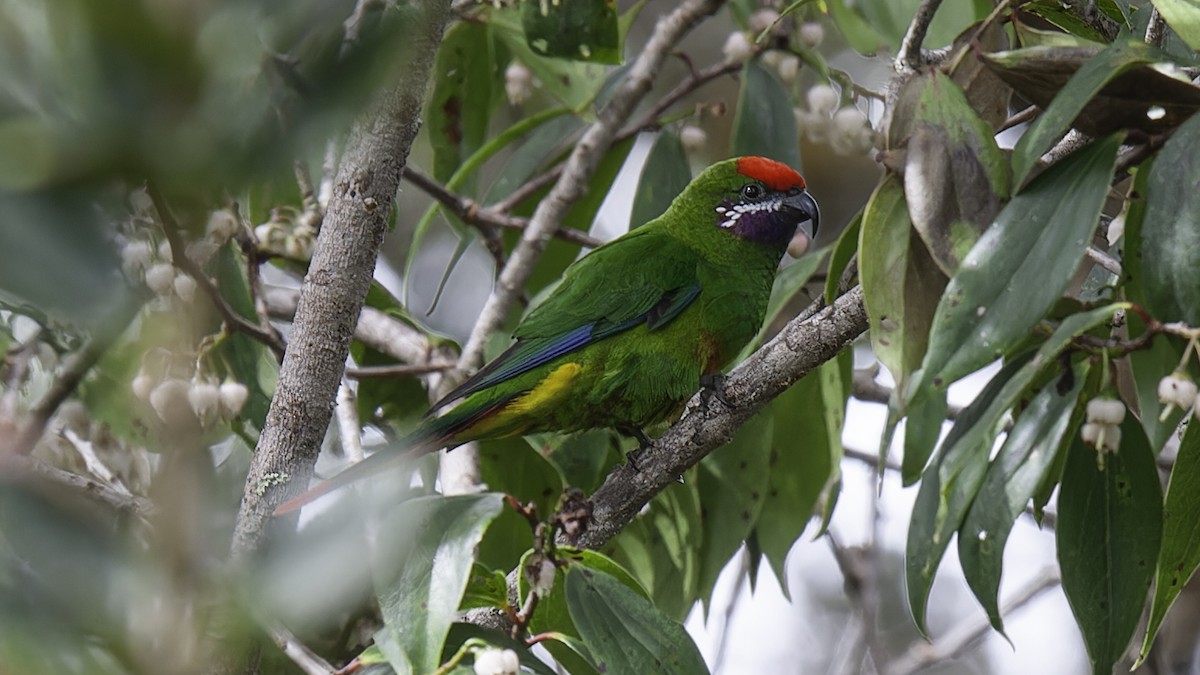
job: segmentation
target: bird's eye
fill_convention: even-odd
[[[763,188],[756,184],[752,183],[744,186],[741,191],[742,197],[747,200],[756,200],[762,197],[764,193]]]

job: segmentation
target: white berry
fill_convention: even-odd
[[[746,61],[753,55],[753,47],[749,39],[744,32],[736,31],[730,34],[723,45],[722,49],[726,62],[731,63],[741,63]]]
[[[145,279],[147,285],[158,297],[168,297],[173,291],[176,272],[174,266],[169,263],[157,263],[149,268],[146,272]]]
[[[237,230],[237,221],[233,214],[226,210],[218,210],[212,212],[209,217],[206,227],[206,235],[218,244],[223,244],[236,234]]]
[[[227,379],[220,385],[219,395],[222,417],[229,419],[238,415],[244,406],[248,397],[248,389],[244,384],[231,379]]]
[[[1123,421],[1126,413],[1126,406],[1120,400],[1101,398],[1094,398],[1087,403],[1086,414],[1087,421],[1101,424],[1118,425]]]
[[[220,403],[219,388],[214,382],[207,380],[194,379],[191,383],[188,393],[188,401],[197,417],[203,421],[207,421],[215,417]]]
[[[525,102],[531,95],[532,73],[524,64],[514,61],[505,69],[505,90],[509,103],[514,106],[518,106]]]
[[[123,246],[120,253],[122,260],[122,268],[128,277],[134,277],[143,272],[149,267],[152,259],[152,248],[149,242],[142,240],[128,242]]]
[[[802,133],[813,143],[825,143],[830,137],[831,120],[827,115],[797,108],[794,112],[798,130]]]
[[[172,378],[163,381],[151,391],[149,398],[151,405],[160,419],[169,425],[180,424],[194,419],[194,413],[188,399],[189,387],[188,383],[180,379]]]
[[[797,36],[801,44],[808,49],[815,49],[824,41],[824,30],[822,25],[817,22],[806,22],[801,24],[797,32]]]
[[[175,293],[184,303],[189,304],[193,301],[197,287],[197,282],[189,275],[185,273],[180,273],[174,277],[173,285]]]
[[[838,107],[839,97],[836,91],[830,86],[826,84],[818,84],[809,89],[806,94],[806,99],[810,110],[814,112],[829,115]]]
[[[782,82],[786,85],[790,85],[794,83],[798,76],[800,68],[800,58],[793,54],[785,54],[779,61],[776,67],[776,70]]]
[[[695,154],[704,150],[707,145],[707,134],[702,128],[692,125],[686,125],[680,131],[679,138],[685,152],[689,154]]]
[[[519,675],[520,669],[519,658],[513,649],[502,649],[488,648],[476,653],[474,661],[474,672],[478,675]]]
[[[556,574],[556,565],[548,558],[542,558],[536,569],[531,575],[531,592],[535,594],[540,598],[546,597],[551,591],[554,585]]]
[[[1159,402],[1168,405],[1174,405],[1184,409],[1192,407],[1197,397],[1197,385],[1184,373],[1177,371],[1162,378],[1158,384],[1157,391]]]
[[[131,383],[131,387],[132,391],[137,398],[144,401],[148,400],[156,384],[155,380],[142,369],[134,378]]]
[[[779,12],[771,8],[762,8],[753,13],[749,20],[749,26],[754,33],[759,34],[774,26],[780,17]]]

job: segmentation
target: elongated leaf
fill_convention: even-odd
[[[446,182],[464,160],[479,148],[485,140],[493,99],[493,88],[499,85],[500,74],[494,66],[490,30],[486,25],[472,22],[456,22],[446,31],[438,50],[433,78],[434,86],[426,108],[427,127],[434,154],[434,175],[439,181]]]
[[[881,49],[887,46],[887,41],[873,28],[871,24],[852,8],[853,3],[848,0],[830,0],[829,5],[830,14],[842,35],[844,35],[852,48],[866,56],[873,56]]]
[[[1019,189],[1040,157],[1064,134],[1088,102],[1113,78],[1139,65],[1153,61],[1160,56],[1155,49],[1139,41],[1118,41],[1097,54],[1077,71],[1021,138],[1013,152],[1013,185]],[[991,56],[989,62],[1003,66],[1030,52],[1021,50]]]
[[[699,497],[696,480],[685,480],[685,484],[672,486],[653,500],[649,509],[623,530],[606,550],[614,560],[630,571],[649,591],[655,606],[673,618],[682,619],[694,603],[700,568],[699,550],[705,534],[701,526]]]
[[[664,131],[659,134],[651,148],[641,172],[631,210],[630,229],[641,226],[665,212],[675,197],[679,195],[691,180],[691,173],[687,158],[677,135],[669,131]]]
[[[863,210],[860,210],[845,228],[834,245],[828,266],[825,288],[825,301],[830,304],[836,299],[842,278],[851,262],[858,253],[859,234],[861,229]]]
[[[769,472],[774,418],[768,414],[758,414],[738,429],[730,443],[716,450],[701,462],[698,471],[701,525],[704,536],[701,543],[698,595],[707,608],[718,575],[752,530],[762,509]]]
[[[906,419],[901,473],[903,486],[908,486],[916,483],[935,449],[945,420],[948,406],[946,391],[938,391],[930,394],[924,401],[908,410]]]
[[[1064,320],[1051,336],[1032,355],[1025,353],[1008,362],[968,407],[962,412],[923,474],[910,522],[906,552],[906,588],[911,612],[919,629],[925,631],[925,611],[934,576],[952,536],[958,530],[977,494],[987,469],[988,458],[1004,415],[1040,374],[1053,367],[1059,353],[1076,337],[1109,320],[1118,309],[1127,308],[1127,304],[1114,304],[1073,315]]]
[[[913,225],[941,270],[948,275],[953,274],[983,231],[990,225],[1009,195],[1008,162],[997,146],[991,127],[978,116],[954,81],[936,70],[907,82],[900,96],[913,102],[913,119],[907,141],[907,156],[904,173],[904,192]]]
[[[1162,531],[1162,493],[1154,459],[1141,428],[1130,415],[1121,426],[1122,438],[1119,452],[1099,457],[1096,451],[1077,441],[1071,445],[1058,500],[1057,549],[1062,575],[1062,586],[1079,625],[1096,675],[1108,675],[1123,655],[1141,617],[1159,553]]]
[[[573,0],[569,3],[538,0],[524,0],[521,4],[521,18],[528,46],[536,53],[542,56],[590,62],[616,64],[621,62],[621,55],[616,6],[614,0]]]
[[[386,517],[379,530],[386,533],[376,551],[376,589],[385,626],[376,633],[376,640],[397,673],[427,673],[437,668],[446,636],[454,620],[472,568],[475,548],[488,525],[501,511],[502,501],[500,494],[446,497],[440,496],[421,497],[406,501]]]
[[[490,12],[488,23],[496,30],[496,34],[519,60],[530,69],[546,92],[576,112],[584,112],[603,86],[607,69],[605,65],[545,57],[535,52],[529,45],[516,8]]]
[[[1200,563],[1200,424],[1193,423],[1188,428],[1180,445],[1168,483],[1163,512],[1163,538],[1157,566],[1155,588],[1146,635],[1141,650],[1141,659],[1145,659],[1164,618],[1179,594],[1191,579]]]
[[[1163,148],[1151,167],[1146,188],[1145,212],[1139,224],[1139,247],[1142,260],[1142,273],[1147,307],[1156,318],[1163,321],[1184,321],[1193,326],[1200,325],[1200,285],[1197,281],[1197,272],[1200,268],[1200,193],[1195,186],[1194,163],[1200,149],[1200,117],[1193,117],[1181,126]]]
[[[449,660],[468,639],[481,640],[500,648],[513,650],[518,656],[523,667],[539,675],[556,675],[556,671],[540,660],[522,641],[516,640],[506,635],[472,624],[459,622],[453,625],[448,636],[445,649],[442,656],[443,663]],[[460,664],[459,670],[451,671],[454,675],[474,675],[473,668],[468,669]],[[385,675],[382,673],[374,673],[370,671],[355,671],[367,675]]]
[[[1153,4],[1159,11],[1168,24],[1188,45],[1192,50],[1200,50],[1200,4],[1194,0],[1152,0]]]
[[[614,673],[658,673],[688,675],[706,674],[708,670],[699,651],[683,627],[663,613],[654,605],[611,576],[598,570],[574,566],[567,574],[566,594],[571,616],[583,639],[590,649],[601,672]]]
[[[553,513],[564,487],[563,479],[553,464],[522,437],[480,442],[480,465],[482,481],[493,491],[513,495],[523,504],[532,502],[537,507],[539,516],[544,518]],[[477,556],[481,563],[495,569],[510,569],[523,552],[532,545],[532,532],[528,520],[511,509],[505,509],[491,524],[479,545]]]
[[[769,475],[765,487],[765,499],[755,527],[755,541],[787,593],[785,567],[787,553],[803,532],[821,496],[835,480],[842,451],[840,426],[834,428],[825,408],[828,404],[826,394],[827,380],[818,373],[810,373],[769,405],[767,411],[774,419],[774,438],[771,450]],[[835,360],[820,367],[832,369],[833,376],[841,377],[840,366]],[[839,405],[844,411],[845,399]]]
[[[771,158],[786,164],[798,171],[802,170],[799,152],[799,140],[792,103],[787,91],[775,76],[756,61],[749,61],[742,72],[743,79],[735,116],[732,143],[732,154],[736,156],[756,155]]]
[[[1094,142],[1046,171],[1002,210],[993,226],[985,232],[948,285],[937,308],[919,383],[941,388],[984,365],[1013,347],[1059,298],[1083,256],[1097,222],[1113,170],[1119,138],[1114,136]]]
[[[1000,634],[1004,632],[998,597],[1005,543],[1016,519],[1022,512],[1061,452],[1065,451],[1080,419],[1072,414],[1086,378],[1087,364],[1075,366],[1071,381],[1074,385],[1066,392],[1060,392],[1061,378],[1046,385],[1020,414],[999,452],[988,468],[979,491],[958,533],[959,558],[967,580],[976,597],[987,612],[992,625]]]
[[[880,183],[865,209],[859,243],[861,262],[860,274],[870,325],[870,337],[876,355],[892,375],[901,392],[909,376],[920,364],[925,354],[930,328],[938,300],[946,283],[911,224],[904,189],[899,178],[890,174]]]
[[[767,311],[763,325],[758,334],[747,346],[737,361],[740,361],[756,349],[779,328],[776,324],[785,308],[797,295],[820,266],[829,251],[829,246],[808,252],[782,269],[776,276],[768,302]]]

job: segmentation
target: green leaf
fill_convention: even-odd
[[[493,100],[493,87],[499,86],[500,80],[493,56],[494,47],[489,26],[474,22],[455,22],[447,29],[439,46],[432,79],[434,86],[426,107],[426,124],[434,154],[433,173],[436,179],[443,182],[449,180],[459,166],[482,145],[486,138]]]
[[[548,0],[523,0],[521,4],[521,20],[528,46],[537,54],[547,57],[612,64],[621,63],[621,53],[616,6],[614,0],[573,0],[569,2],[552,2]]]
[[[523,641],[513,639],[507,635],[472,624],[460,622],[452,625],[442,657],[443,664],[452,658],[465,642],[472,639],[485,642],[502,649],[511,649],[517,654],[522,667],[540,675],[555,675],[556,671],[533,654]],[[451,673],[466,675],[475,675],[474,669],[460,664],[457,669]],[[383,675],[368,672],[361,675]]]
[[[593,569],[574,567],[567,573],[566,594],[570,613],[584,641],[590,648],[601,672],[620,673],[658,673],[688,675],[709,673],[703,658],[683,626],[671,619],[648,601],[608,574]]]
[[[1161,14],[1168,24],[1188,45],[1192,50],[1200,50],[1200,3],[1195,0],[1152,0],[1153,5]]]
[[[929,384],[938,389],[996,359],[1019,342],[1063,293],[1090,242],[1107,192],[1119,144],[1118,135],[1096,141],[1065,159],[1041,175],[1007,205],[969,253],[959,271],[951,279],[936,310],[928,348],[920,374],[906,392],[909,401]]]
[[[873,56],[881,49],[887,46],[886,40],[873,28],[871,24],[851,7],[856,4],[848,0],[829,0],[829,12],[840,32],[846,39],[850,46],[864,56]]]
[[[863,210],[859,210],[843,231],[834,245],[828,266],[825,288],[825,303],[831,303],[836,299],[842,277],[853,259],[858,253],[859,233],[861,229]]]
[[[687,158],[677,135],[669,131],[664,131],[659,134],[651,148],[642,169],[631,208],[630,229],[638,227],[659,216],[666,211],[675,197],[680,194],[691,180],[691,173]]]
[[[577,113],[585,111],[603,86],[607,69],[605,65],[545,57],[538,54],[529,47],[516,8],[490,12],[488,23],[495,29],[497,35],[509,49],[538,79],[545,91]]]
[[[934,576],[952,536],[958,529],[972,504],[984,478],[990,452],[1004,416],[1041,373],[1054,366],[1058,355],[1076,337],[1109,320],[1118,309],[1128,308],[1127,304],[1119,303],[1072,315],[1065,320],[1031,357],[1026,353],[1010,360],[961,414],[924,472],[909,526],[906,554],[906,585],[910,609],[919,630],[925,632],[925,611]]]
[[[946,391],[937,391],[931,393],[921,402],[907,410],[901,471],[902,483],[906,487],[916,483],[919,479],[936,447],[946,416],[948,405]]]
[[[892,375],[900,392],[925,355],[931,325],[938,300],[946,283],[911,224],[903,187],[899,178],[889,173],[877,187],[865,209],[859,241],[860,275],[869,321],[871,342],[876,355]]]
[[[707,607],[719,574],[752,530],[763,506],[763,489],[769,478],[773,428],[773,416],[759,413],[737,430],[732,440],[702,460],[698,473],[700,504],[700,520],[704,536],[700,546],[698,594]]]
[[[821,497],[829,491],[840,475],[838,469],[842,451],[840,426],[834,427],[834,415],[844,412],[845,398],[832,405],[839,397],[833,382],[842,377],[842,366],[835,360],[822,365],[817,372],[810,373],[773,401],[765,412],[774,418],[774,431],[763,505],[754,530],[757,543],[787,593],[785,562],[788,551],[803,532]]]
[[[734,156],[762,156],[782,162],[798,171],[802,170],[799,152],[799,140],[792,103],[787,91],[775,76],[756,61],[749,61],[743,70],[743,81],[733,125],[732,152]]]
[[[1071,445],[1058,498],[1057,547],[1063,589],[1082,632],[1094,673],[1108,675],[1124,654],[1141,617],[1161,545],[1163,508],[1162,493],[1155,461],[1140,425],[1129,415],[1121,426],[1122,438],[1119,452],[1101,456],[1078,440]]]
[[[382,540],[376,549],[376,591],[385,625],[376,634],[376,640],[398,673],[427,673],[438,667],[444,641],[451,625],[457,617],[459,604],[471,572],[475,549],[488,525],[500,512],[503,502],[500,494],[488,494],[448,497],[438,496],[420,497],[403,502],[384,518],[379,528]]]
[[[1159,56],[1157,50],[1139,41],[1119,41],[1100,52],[1077,71],[1021,138],[1013,152],[1013,186],[1020,187],[1038,160],[1066,131],[1088,102],[1101,91],[1109,81],[1132,68],[1155,60]],[[1029,49],[991,55],[989,62],[1003,64],[1027,54],[1037,54]]]
[[[1143,261],[1153,261],[1141,266],[1143,279],[1146,307],[1160,321],[1183,321],[1193,326],[1200,325],[1200,286],[1196,279],[1196,272],[1200,267],[1200,193],[1195,189],[1194,162],[1200,150],[1200,117],[1192,117],[1180,127],[1164,146],[1150,168],[1146,187],[1144,215],[1138,225],[1140,255]]]
[[[953,274],[983,231],[990,225],[1009,195],[1008,162],[997,146],[992,129],[975,113],[962,90],[948,77],[935,70],[907,82],[900,99],[912,106],[912,121],[907,140],[907,156],[904,173],[904,193],[913,225],[941,270],[948,275]]]
[[[1020,414],[999,452],[988,468],[978,493],[958,533],[959,558],[967,580],[976,597],[987,612],[992,625],[1000,634],[1004,632],[998,597],[1005,543],[1014,523],[1052,468],[1059,453],[1065,451],[1079,422],[1079,415],[1072,416],[1086,377],[1087,366],[1085,362],[1072,370],[1070,390],[1062,393],[1063,380],[1057,378],[1046,385]]]
[[[763,325],[758,334],[747,346],[737,361],[741,361],[764,342],[773,329],[777,330],[776,322],[787,305],[805,286],[830,251],[829,246],[820,249],[807,252],[798,259],[787,265],[777,274],[773,284]]]
[[[1154,596],[1152,601],[1148,625],[1139,661],[1144,660],[1149,652],[1162,621],[1177,597],[1193,576],[1200,563],[1200,424],[1191,423],[1184,435],[1170,475],[1165,497],[1162,546],[1158,560]]]
[[[540,517],[545,518],[554,512],[564,487],[562,478],[553,464],[522,437],[480,442],[480,468],[482,481],[493,491],[513,495],[522,504],[533,502],[536,506]],[[511,509],[505,509],[488,529],[479,546],[478,558],[481,563],[496,569],[511,569],[520,557],[532,544],[532,532],[529,521]]]
[[[650,592],[654,605],[669,616],[682,619],[695,601],[700,567],[699,553],[704,534],[701,524],[699,495],[696,480],[686,480],[685,484],[671,486],[652,501],[650,507],[620,533],[607,550],[613,558],[631,572]]]
[[[619,445],[615,441],[615,434],[610,430],[599,429],[573,434],[566,436],[555,434],[557,445],[548,458],[558,469],[566,485],[580,489],[586,494],[591,494],[600,486],[611,468],[623,460]]]
[[[505,574],[498,570],[492,570],[476,562],[473,566],[459,608],[460,612],[475,608],[491,607],[500,608],[508,607],[508,588]]]

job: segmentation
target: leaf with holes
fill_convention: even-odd
[[[620,34],[615,0],[573,0],[569,2],[551,2],[547,0],[524,0],[521,4],[521,19],[528,47],[541,56],[587,62],[616,64],[621,62]]]

